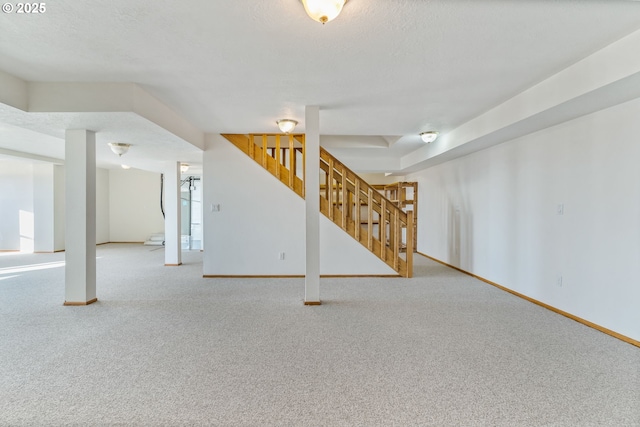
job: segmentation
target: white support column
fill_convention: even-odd
[[[34,223],[34,252],[54,252],[55,240],[55,235],[54,221],[55,215],[55,191],[54,164],[46,163],[34,164],[33,168],[34,174],[33,191],[34,207],[33,205]]]
[[[34,175],[33,190],[34,198],[34,252],[52,252],[64,250],[64,230],[65,194],[64,171],[63,166],[50,163],[43,163],[33,165]]]
[[[181,257],[181,227],[180,180],[181,176],[180,169],[180,162],[175,163],[171,162],[165,169],[164,176],[164,198],[165,220],[165,266],[178,266],[182,264]]]
[[[96,294],[96,160],[95,132],[86,130],[67,130],[65,137],[65,164],[66,168],[65,185],[66,198],[65,203],[66,226],[65,231],[65,305],[87,305],[97,301]]]
[[[321,305],[319,288],[320,276],[320,253],[319,230],[320,213],[319,154],[319,106],[305,106],[305,127],[306,131],[305,142],[305,200],[306,222],[306,259],[305,282],[305,292],[304,305]]]

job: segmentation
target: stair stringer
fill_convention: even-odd
[[[205,276],[300,276],[305,274],[305,215],[304,200],[256,162],[220,135],[209,135],[207,139],[207,147],[204,153],[204,239],[203,270]],[[394,270],[324,216],[320,214],[320,271],[322,275],[399,275]],[[278,260],[278,252],[285,252],[285,260]],[[212,212],[211,205],[220,205],[220,211]]]

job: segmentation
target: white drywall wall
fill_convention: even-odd
[[[34,163],[33,168],[34,228],[34,252],[54,252],[55,248],[55,190],[56,184],[54,171],[57,166],[50,163]]]
[[[304,227],[305,216],[303,200],[220,135],[209,135],[207,139],[208,145],[204,155],[203,197],[204,201],[204,275],[303,275],[305,262]],[[279,252],[285,252],[285,260],[278,260]],[[219,211],[212,212],[211,205],[220,207]]]
[[[17,160],[2,160],[0,171],[0,250],[16,250],[42,252],[60,251],[65,249],[65,172],[63,166],[48,163]],[[109,201],[108,170],[96,169],[96,204],[97,208],[96,221],[97,243],[109,242]]]
[[[305,270],[305,242],[304,238],[305,222],[304,201],[274,177],[220,135],[207,135],[207,148],[203,155],[204,165],[203,187],[204,207],[204,275],[303,275]],[[335,275],[394,274],[396,273],[327,219],[320,216],[320,274]],[[285,252],[285,260],[278,260],[279,252]],[[215,209],[220,205],[220,210],[211,212],[212,204]]]
[[[387,176],[383,173],[357,173],[361,178],[367,182],[372,185],[386,185],[405,181],[405,176],[395,176],[391,175]]]
[[[125,170],[112,168],[109,172],[109,206],[110,242],[144,242],[150,235],[164,230],[164,220],[160,208],[160,174],[133,169]]]
[[[325,216],[320,214],[320,275],[397,275],[397,273]]]
[[[96,244],[107,243],[110,241],[110,193],[109,189],[110,185],[109,180],[109,170],[106,169],[96,168]]]
[[[54,251],[61,251],[65,249],[65,197],[66,193],[65,182],[65,171],[64,166],[58,165],[54,165]]]
[[[640,169],[637,165],[640,154],[638,139],[640,132],[640,98],[407,176],[407,180],[419,181],[419,251],[557,308],[636,340],[640,340],[640,287],[637,282],[640,275]]]
[[[16,251],[18,250],[33,251],[34,225],[33,218],[34,214],[33,191],[33,166],[30,162],[14,160],[0,160],[0,250]]]

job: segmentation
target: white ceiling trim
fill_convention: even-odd
[[[64,165],[64,160],[61,159],[44,156],[28,153],[2,148],[0,148],[0,156],[8,156],[14,158],[19,158],[34,161],[40,162],[51,163],[59,165]]]
[[[150,94],[134,83],[52,83],[30,82],[28,86],[28,98],[29,112],[132,112],[154,123],[178,137],[200,149],[204,150],[204,133]]]
[[[204,150],[204,133],[184,118],[134,83],[69,83],[27,82],[0,70],[0,102],[23,111],[30,113],[102,113],[110,112],[133,113],[154,123],[169,132],[201,150]]]

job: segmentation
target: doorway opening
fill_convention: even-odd
[[[181,246],[182,250],[202,250],[202,188],[200,176],[189,176],[181,180]]]

